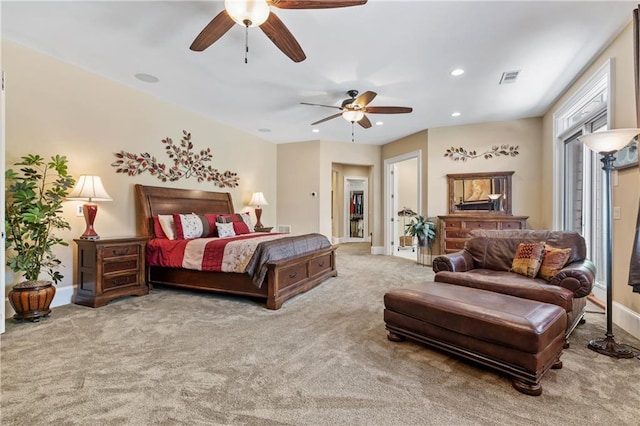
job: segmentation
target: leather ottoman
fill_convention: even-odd
[[[560,357],[564,343],[567,317],[565,311],[558,306],[479,289],[440,283],[431,282],[388,291],[384,297],[384,315],[389,341],[413,340],[484,365],[512,376],[512,383],[515,389],[529,395],[540,395],[542,391],[540,380],[549,368],[562,368]]]

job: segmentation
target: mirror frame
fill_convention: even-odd
[[[449,204],[449,214],[454,215],[512,215],[512,176],[515,171],[502,171],[500,172],[487,172],[471,173],[447,174],[448,182]],[[502,193],[507,197],[502,204],[502,210],[498,211],[480,209],[476,210],[457,210],[456,205],[455,194],[454,196],[456,182],[471,180],[477,180],[480,179],[504,179],[504,189]]]

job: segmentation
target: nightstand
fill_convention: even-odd
[[[126,238],[107,238],[95,240],[81,239],[73,239],[78,247],[76,269],[77,290],[74,299],[74,303],[95,308],[106,305],[109,301],[120,297],[134,295],[141,296],[149,293],[149,288],[145,279],[145,248],[148,237],[128,237]]]
[[[270,231],[274,228],[272,227],[266,227],[262,226],[264,227],[254,227],[255,232],[272,232]]]

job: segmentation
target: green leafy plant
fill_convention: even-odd
[[[419,245],[424,246],[428,246],[435,237],[435,223],[431,221],[420,215],[416,215],[412,217],[412,218],[410,223],[406,225],[405,234],[413,236],[418,238]]]
[[[61,263],[52,250],[55,245],[68,246],[67,242],[54,235],[56,229],[70,229],[69,223],[61,216],[62,204],[76,181],[68,173],[66,156],[55,155],[48,162],[42,156],[29,154],[13,165],[21,167],[17,170],[7,169],[5,173],[6,183],[5,227],[6,233],[7,264],[15,272],[22,272],[27,281],[37,281],[43,268],[56,284],[64,278],[56,269]]]

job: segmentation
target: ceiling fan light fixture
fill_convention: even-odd
[[[359,110],[346,110],[342,112],[342,116],[346,121],[351,122],[351,123],[360,121],[364,116],[364,112]]]
[[[248,27],[253,27],[261,25],[266,21],[270,13],[270,8],[266,1],[267,0],[225,0],[225,8],[230,17],[238,24]]]

